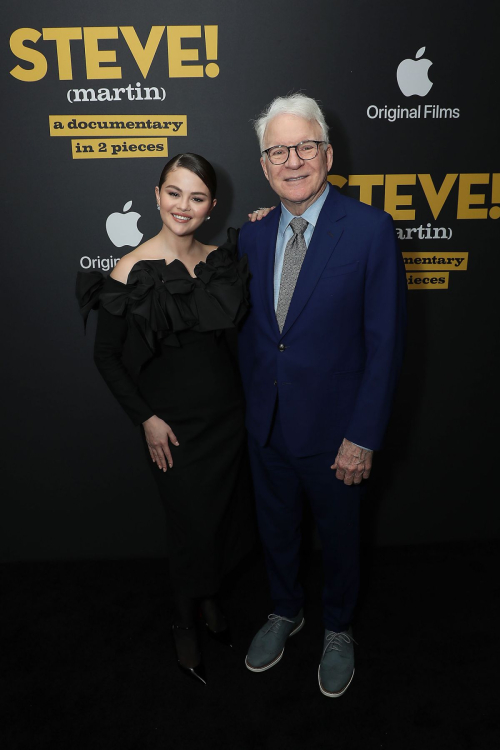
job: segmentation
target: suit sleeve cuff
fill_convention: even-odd
[[[362,446],[356,443],[353,443],[353,445],[355,445],[360,448],[368,451],[373,452],[373,449]]]

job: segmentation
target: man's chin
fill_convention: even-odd
[[[311,187],[303,183],[284,183],[283,188],[283,197],[285,197],[289,200],[296,202],[301,202],[308,199],[311,194]]]
[[[326,180],[317,190],[312,189],[312,186],[305,184],[301,185],[298,183],[294,186],[292,186],[288,183],[282,183],[283,192],[280,196],[281,200],[286,204],[286,202],[300,207],[304,204],[312,203],[321,195],[325,188],[326,184]]]
[[[287,195],[282,195],[281,198],[282,200],[299,206],[311,199],[313,197],[309,191],[288,191]]]

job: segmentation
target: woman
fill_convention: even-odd
[[[229,340],[248,309],[246,258],[236,258],[236,230],[228,230],[228,241],[219,247],[202,245],[193,235],[216,207],[216,176],[212,166],[202,157],[188,152],[172,159],[165,165],[155,192],[163,227],[158,234],[122,258],[107,279],[97,272],[78,274],[77,293],[85,320],[91,308],[99,308],[94,357],[98,368],[116,398],[136,425],[142,424],[148,452],[158,470],[155,474],[167,517],[167,541],[175,608],[172,629],[179,667],[187,674],[206,683],[195,623],[199,608],[210,635],[230,646],[229,630],[215,599],[223,576],[251,548],[251,509],[245,447],[243,396],[236,362]]]

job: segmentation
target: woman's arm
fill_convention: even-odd
[[[100,306],[94,350],[94,360],[99,371],[113,394],[135,425],[143,425],[148,446],[151,457],[161,470],[165,471],[173,466],[173,461],[169,445],[169,440],[175,445],[179,445],[176,437],[169,425],[157,416],[141,395],[138,388],[123,365],[121,359],[124,344],[127,334],[127,322],[125,317],[111,314],[102,305]]]
[[[135,425],[139,425],[153,415],[154,413],[140,394],[138,388],[122,364],[122,352],[127,333],[127,322],[125,317],[110,313],[100,304],[94,350],[94,361],[100,373],[113,394]]]

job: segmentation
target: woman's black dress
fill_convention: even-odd
[[[234,346],[235,330],[248,308],[247,288],[249,275],[245,258],[238,260],[236,250],[236,231],[228,230],[228,242],[213,251],[194,270],[194,279],[181,261],[145,260],[135,263],[126,285],[96,272],[78,273],[77,293],[85,320],[91,308],[100,308],[95,345],[95,360],[99,370],[113,393],[135,424],[140,424],[154,414],[170,425],[179,442],[179,447],[171,445],[173,468],[165,473],[152,464],[167,518],[167,541],[172,583],[177,591],[188,596],[209,596],[219,589],[222,576],[250,550],[253,537],[250,481],[247,463],[243,397]]]

